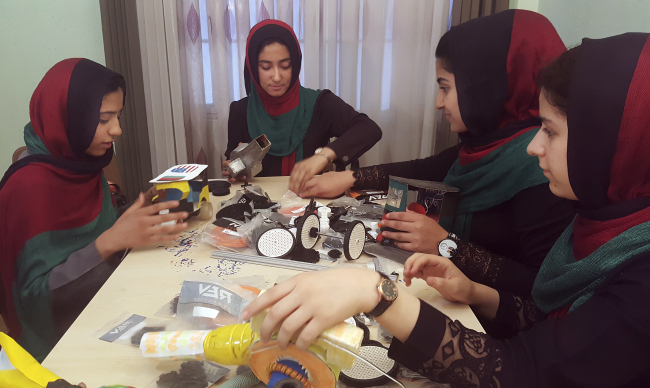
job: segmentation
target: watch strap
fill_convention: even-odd
[[[325,157],[328,162],[328,164],[333,162],[333,159],[329,159],[331,158],[327,156],[327,155],[323,153],[324,149],[325,148],[320,148],[315,154],[315,155],[319,155]]]

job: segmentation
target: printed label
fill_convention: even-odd
[[[145,320],[144,316],[133,314],[126,320],[102,336],[100,339],[108,342],[112,342],[119,338],[123,333],[129,330],[140,323]]]
[[[201,303],[208,304],[219,307],[231,314],[237,316],[241,310],[242,306],[244,302],[243,298],[234,292],[216,284],[210,283],[188,281],[184,281],[179,298],[179,304],[196,303]]]
[[[209,331],[201,331],[195,330],[193,331],[178,331],[156,332],[148,333],[144,334],[140,343],[140,347],[143,357],[150,357],[176,359],[203,359],[203,343]]]
[[[217,317],[219,311],[214,309],[208,308],[207,307],[195,306],[193,310],[193,316],[196,317],[204,317],[213,319]]]

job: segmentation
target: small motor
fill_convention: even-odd
[[[230,162],[226,168],[232,178],[240,176],[245,176],[249,179],[257,175],[262,169],[262,160],[270,149],[271,143],[267,138],[266,135],[260,135],[249,143],[242,143],[230,153]]]

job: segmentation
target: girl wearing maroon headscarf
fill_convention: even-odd
[[[147,202],[144,194],[119,218],[102,170],[113,158],[113,142],[122,132],[119,121],[126,90],[124,77],[88,59],[73,58],[60,61],[48,71],[35,90],[30,103],[30,123],[24,128],[24,137],[29,155],[11,165],[0,183],[0,267],[1,279],[0,310],[12,337],[41,362],[110,275],[123,256],[116,254],[128,248],[174,239],[187,225],[159,226],[160,222],[187,218],[187,213],[180,212],[157,216],[160,210],[178,206],[177,202],[170,201],[146,207],[145,203],[151,203],[151,192]]]
[[[508,10],[494,15],[475,19],[451,28],[441,39],[436,50],[436,70],[439,86],[436,104],[451,124],[451,131],[459,134],[461,143],[428,158],[361,168],[356,171],[334,172],[315,177],[305,185],[310,188],[301,196],[327,196],[340,194],[350,186],[361,189],[387,189],[390,176],[444,182],[461,190],[455,217],[441,219],[439,223],[424,215],[409,211],[389,213],[381,225],[401,232],[384,231],[383,236],[394,240],[399,248],[414,252],[439,254],[439,244],[448,237],[458,248],[450,255],[455,264],[473,280],[491,286],[525,294],[530,292],[540,265],[548,251],[575,214],[571,201],[553,196],[548,187],[548,180],[539,169],[536,159],[526,154],[526,147],[540,127],[537,78],[541,70],[566,49],[551,23],[543,15],[523,10]]]
[[[362,269],[344,269],[299,275],[271,289],[251,304],[243,315],[250,316],[270,306],[261,330],[262,340],[267,340],[277,325],[281,325],[279,339],[283,347],[296,330],[306,325],[297,342],[298,347],[305,347],[324,329],[356,313],[374,311],[383,304],[384,313],[377,316],[377,321],[395,336],[388,354],[407,367],[433,380],[463,387],[650,387],[650,200],[650,92],[650,34],[631,33],[598,40],[584,39],[582,45],[563,54],[545,70],[541,77],[540,113],[542,127],[528,147],[528,153],[536,156],[554,194],[578,202],[578,214],[550,251],[536,279],[531,300],[472,282],[447,259],[435,255],[415,254],[406,262],[404,273],[407,286],[414,277],[424,279],[447,299],[470,304],[479,314],[521,330],[517,336],[504,341],[468,329],[401,288],[392,303],[376,288],[381,275]],[[385,279],[381,284],[390,291],[393,286]]]
[[[259,23],[252,28],[248,37],[244,74],[247,97],[231,103],[228,126],[228,144],[225,156],[230,160],[230,153],[241,143],[247,143],[264,133],[271,142],[271,148],[262,163],[263,169],[257,176],[290,176],[290,189],[298,193],[305,182],[333,162],[338,171],[358,158],[381,139],[381,129],[365,115],[356,111],[329,90],[314,90],[300,86],[299,80],[302,58],[299,42],[290,26],[278,20],[268,19]],[[338,138],[329,144],[331,137]]]

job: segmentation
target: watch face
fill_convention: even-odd
[[[453,251],[457,249],[457,245],[454,241],[449,239],[445,239],[439,243],[439,251],[440,255],[447,258],[451,258],[453,253]]]
[[[323,149],[324,148],[320,147],[315,150],[315,154],[321,154],[321,153]]]
[[[381,290],[383,295],[387,300],[392,301],[396,299],[398,294],[396,285],[394,283],[387,279],[386,279],[382,282],[381,286]]]

